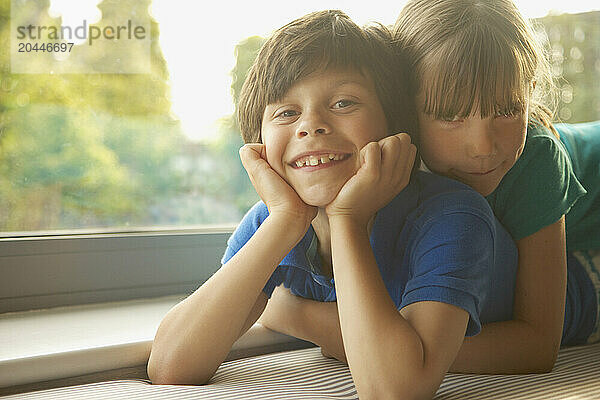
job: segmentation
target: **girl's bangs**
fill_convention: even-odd
[[[478,112],[482,118],[499,113],[506,113],[523,109],[528,89],[533,73],[524,70],[523,66],[527,65],[522,55],[515,51],[512,46],[502,45],[489,34],[482,30],[477,30],[471,35],[458,35],[428,54],[421,60],[418,70],[420,86],[417,90],[417,95],[424,100],[422,111],[439,119],[463,118]]]

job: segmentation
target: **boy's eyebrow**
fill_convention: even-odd
[[[331,86],[336,88],[341,86],[348,85],[352,85],[365,86],[365,82],[362,82],[355,79],[342,79],[337,81],[333,81],[332,85]]]
[[[370,85],[368,85],[368,81],[364,78],[366,80],[359,80],[355,78],[349,77],[343,77],[336,80],[335,79],[328,82],[329,84],[329,88],[336,89],[342,86],[348,85],[359,86],[368,90],[375,90],[374,88],[370,88]],[[267,104],[266,103],[266,107],[276,105],[280,105],[289,102],[289,89],[281,98],[275,99]]]

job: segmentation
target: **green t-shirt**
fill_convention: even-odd
[[[566,215],[567,247],[570,251],[600,249],[600,121],[587,123],[577,124],[556,124],[555,126],[570,156],[573,170],[579,181],[587,191],[586,195],[581,197]]]
[[[504,177],[494,192],[486,197],[497,217],[515,240],[526,237],[555,222],[563,215],[568,213],[579,198],[586,193],[576,176],[568,153],[561,141],[552,134],[546,127],[528,127],[525,145],[522,155]]]

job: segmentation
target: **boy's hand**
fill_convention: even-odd
[[[304,336],[305,322],[303,319],[304,315],[304,307],[306,300],[291,293],[289,289],[286,288],[282,285],[276,287],[273,292],[262,315],[257,322],[270,329],[279,332],[292,336],[301,338]]]
[[[280,215],[290,219],[291,223],[295,225],[302,224],[303,229],[302,233],[306,232],[311,222],[316,215],[317,211],[316,207],[310,206],[303,202],[293,188],[274,170],[271,167],[266,160],[265,144],[247,144],[240,148],[240,157],[243,165],[248,174],[252,184],[260,197],[267,206],[270,215]]]
[[[283,284],[275,288],[263,313],[257,322],[269,329],[291,336],[310,341],[321,347],[321,351],[324,356],[330,358],[335,358],[342,362],[347,363],[344,351],[336,302],[320,302],[293,295]]]
[[[336,216],[349,216],[356,219],[360,223],[366,225],[374,214],[393,199],[399,192],[405,188],[409,181],[416,154],[416,148],[411,142],[409,135],[401,133],[381,139],[377,142],[370,142],[362,148],[359,155],[360,167],[354,176],[350,178],[342,188],[335,199],[326,208],[327,214],[330,218]]]

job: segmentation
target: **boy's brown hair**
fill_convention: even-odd
[[[394,40],[401,57],[409,63],[411,95],[423,94],[425,102],[424,112],[439,118],[465,117],[471,114],[476,105],[482,118],[496,113],[505,113],[524,107],[525,98],[530,98],[530,124],[541,124],[552,129],[551,122],[552,114],[543,103],[552,103],[553,83],[544,49],[532,28],[522,16],[511,0],[412,0],[407,3],[400,13],[394,28]]]
[[[402,85],[404,77],[395,52],[391,43],[391,32],[385,26],[377,25],[361,29],[343,12],[336,10],[329,10],[312,13],[293,21],[279,29],[265,42],[248,74],[241,91],[238,107],[238,120],[244,143],[254,143],[261,142],[261,128],[264,111],[267,105],[281,99],[293,84],[314,72],[330,68],[351,69],[367,75],[373,82],[380,102],[384,111],[390,133],[403,132],[412,133],[416,125],[414,107]]]

